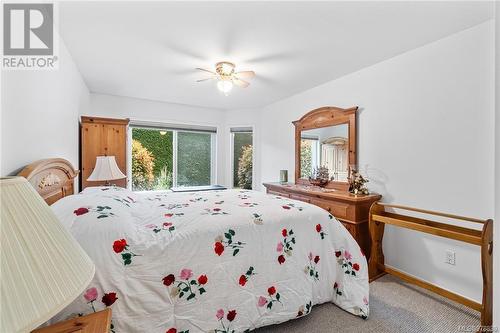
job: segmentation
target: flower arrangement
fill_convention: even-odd
[[[86,214],[90,212],[94,212],[98,214],[97,218],[99,219],[108,217],[113,216],[117,216],[111,212],[111,207],[107,206],[97,206],[96,208],[90,207],[81,207],[73,211],[73,212],[76,216],[80,216]]]
[[[297,317],[301,317],[301,316],[309,314],[312,308],[312,302],[310,301],[304,305],[301,305],[298,310]]]
[[[227,313],[226,317],[227,321],[225,325],[224,322],[224,316],[225,314],[223,309],[219,309],[216,313],[216,317],[217,319],[220,323],[222,327],[222,329],[216,329],[211,331],[211,332],[218,333],[234,333],[235,331],[236,330],[230,328],[231,322],[235,319],[237,314],[236,310],[229,310]]]
[[[246,272],[246,273],[241,275],[238,282],[242,287],[246,284],[251,276],[256,274],[254,271],[254,269],[251,265]]]
[[[93,287],[92,287],[88,289],[87,289],[83,295],[84,298],[91,307],[93,312],[97,312],[94,303],[97,299],[98,297],[98,293],[97,288]],[[104,294],[101,299],[101,301],[104,305],[107,309],[107,307],[111,307],[118,299],[117,294],[116,292],[107,292],[109,293],[104,293]],[[115,333],[113,321],[112,320],[110,327],[110,331],[111,333]],[[83,316],[83,313],[80,313],[79,316]]]
[[[320,235],[321,239],[324,239],[327,234],[323,231],[321,224],[317,224],[315,227],[317,233]]]
[[[133,253],[130,249],[130,247],[126,239],[119,239],[114,241],[113,246],[113,251],[118,254],[120,254],[124,265],[130,265],[132,262],[132,258],[140,255]]]
[[[342,296],[343,293],[342,292],[340,288],[340,286],[338,282],[334,282],[334,289],[336,296]]]
[[[171,328],[167,330],[166,333],[189,333],[189,330],[179,331],[175,328]]]
[[[268,309],[272,309],[273,303],[277,302],[283,305],[283,304],[280,300],[281,297],[279,291],[278,293],[276,289],[274,286],[270,286],[267,291],[268,293],[268,297],[260,296],[258,300],[258,306],[263,308],[265,305]]]
[[[262,214],[255,213],[251,214],[253,215],[253,222],[258,225],[262,225],[263,223]]]
[[[315,256],[310,252],[308,256],[309,262],[309,264],[305,267],[304,272],[314,279],[314,280],[319,281],[319,274],[317,270],[317,265],[321,258],[317,255]]]
[[[186,300],[190,300],[196,298],[196,288],[200,296],[206,292],[205,286],[208,281],[208,277],[204,274],[200,275],[197,279],[193,278],[193,273],[191,269],[184,268],[181,271],[177,280],[173,273],[168,275],[162,279],[163,284],[168,287],[175,283],[176,285],[171,289],[170,294],[173,298],[177,296],[180,300],[184,295],[188,295],[187,296]]]
[[[360,269],[360,264],[356,263],[352,263],[352,254],[347,250],[338,250],[334,252],[338,263],[344,271],[345,274],[349,275],[356,276]]]
[[[292,245],[296,243],[293,230],[291,229],[287,230],[286,228],[282,229],[281,233],[283,238],[283,241],[278,242],[276,249],[276,251],[281,254],[278,257],[278,262],[281,266],[286,260],[285,255],[290,256],[292,255],[293,247]]]
[[[226,248],[229,248],[233,250],[232,255],[235,256],[239,253],[240,249],[244,248],[245,243],[243,242],[234,240],[232,236],[235,236],[235,230],[230,229],[224,233],[224,236],[220,235],[216,237],[214,247],[214,252],[219,256],[221,256]]]
[[[351,174],[349,178],[349,192],[356,195],[358,194],[362,194],[366,195],[370,193],[365,185],[369,181],[360,174],[358,170],[352,168],[351,173]]]

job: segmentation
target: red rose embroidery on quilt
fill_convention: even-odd
[[[241,275],[239,279],[239,285],[244,286],[245,286],[245,285],[247,281],[247,279],[245,275]]]
[[[79,208],[75,210],[74,209],[74,214],[78,216],[85,214],[89,212],[89,209],[84,207],[80,207],[82,208]]]
[[[240,276],[239,278],[239,282],[238,282],[241,286],[245,286],[249,279],[252,275],[255,275],[254,271],[254,267],[250,266],[246,272],[246,273]]]
[[[163,280],[163,284],[166,286],[170,286],[174,281],[175,283],[175,276],[172,274],[170,274],[166,276],[161,280]]]
[[[295,244],[296,240],[295,239],[293,230],[291,229],[287,230],[286,228],[281,230],[281,235],[283,236],[283,240],[278,243],[277,248],[276,247],[277,252],[281,253],[278,257],[278,262],[280,265],[284,263],[286,261],[285,256],[285,254],[290,257],[292,254],[293,248],[292,244]]]
[[[283,264],[284,263],[286,259],[285,259],[284,255],[279,255],[278,260],[279,264]]]
[[[237,312],[236,314],[236,310],[230,310],[227,315],[227,319],[231,322],[235,319]]]
[[[111,292],[109,293],[105,293],[101,301],[108,307],[110,306],[118,299],[115,292]]]
[[[229,229],[224,235],[220,235],[216,237],[214,246],[214,250],[217,255],[221,256],[224,251],[225,247],[229,248],[233,250],[232,255],[235,256],[239,253],[240,249],[243,249],[245,242],[238,241],[233,238],[236,234],[235,230]]]
[[[198,278],[198,283],[201,285],[203,285],[207,283],[208,281],[208,279],[206,275],[200,275]]]
[[[281,301],[280,300],[281,296],[274,286],[270,286],[267,291],[269,296],[268,298],[261,296],[259,297],[257,305],[260,307],[266,306],[267,303],[267,309],[272,309],[273,303],[277,302],[283,305]]]
[[[224,251],[224,245],[220,242],[216,242],[214,246],[214,250],[217,255],[220,256],[221,256]]]
[[[124,239],[119,239],[121,240],[116,240],[113,244],[113,249],[116,253],[120,253],[124,251],[122,250],[125,250],[127,246],[128,245],[126,240]]]
[[[223,309],[219,309],[216,313],[216,317],[220,323],[222,327],[222,329],[214,329],[209,332],[224,333],[233,333],[236,331],[232,329],[230,327],[231,323],[236,317],[237,313],[235,309],[228,311],[228,312],[226,316],[228,322],[224,324],[224,311]]]

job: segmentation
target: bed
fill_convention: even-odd
[[[84,293],[52,320],[57,321],[110,307],[113,311],[112,332],[169,332],[243,332],[307,315],[315,304],[332,302],[356,316],[367,318],[369,314],[369,294],[367,261],[358,245],[346,229],[328,212],[316,206],[282,197],[248,190],[230,190],[180,193],[165,192],[135,193],[119,187],[93,187],[75,195],[68,191],[68,184],[76,174],[70,164],[45,160],[44,167],[32,167],[24,174],[37,190],[56,194],[50,195],[53,211],[90,256],[96,265],[96,275]]]

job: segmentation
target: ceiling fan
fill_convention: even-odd
[[[197,80],[197,82],[200,82],[214,79],[218,81],[217,84],[217,88],[227,96],[232,89],[233,88],[233,84],[240,87],[245,88],[249,86],[249,83],[243,79],[253,78],[255,75],[255,71],[245,71],[235,72],[235,66],[233,63],[224,61],[216,63],[215,68],[215,72],[206,69],[200,68],[195,69],[211,74],[209,77]]]

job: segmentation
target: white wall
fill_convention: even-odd
[[[500,4],[497,0],[495,10],[495,74],[496,72],[495,89],[496,94],[495,101],[496,114],[495,121],[495,195],[494,245],[494,272],[494,326],[500,327],[500,227],[498,227],[500,224]]]
[[[79,135],[78,114],[87,108],[89,92],[62,39],[59,40],[59,69],[52,71],[2,71],[1,132],[0,172],[2,176],[15,174],[27,164],[42,158],[61,157],[70,161],[74,166],[78,168],[78,139]]]
[[[216,169],[217,183],[226,185],[226,164],[224,151],[227,144],[222,140],[224,131],[224,118],[225,112],[221,110],[197,107],[178,104],[154,101],[149,100],[90,93],[90,105],[83,115],[87,115],[116,118],[128,118],[134,120],[182,124],[214,126],[218,128],[217,153]]]
[[[494,52],[493,42],[494,23],[490,21],[296,95],[263,108],[261,112],[260,140],[256,149],[260,152],[260,166],[261,182],[277,181],[280,169],[294,170],[294,129],[291,122],[311,110],[321,106],[360,107],[358,129],[358,162],[361,168],[367,166],[371,189],[384,195],[383,201],[490,219],[494,213],[493,187],[494,167]],[[478,249],[473,246],[464,246],[455,242],[388,228],[384,240],[386,263],[476,300],[481,300],[481,275]],[[456,251],[457,266],[444,265],[445,249]]]

